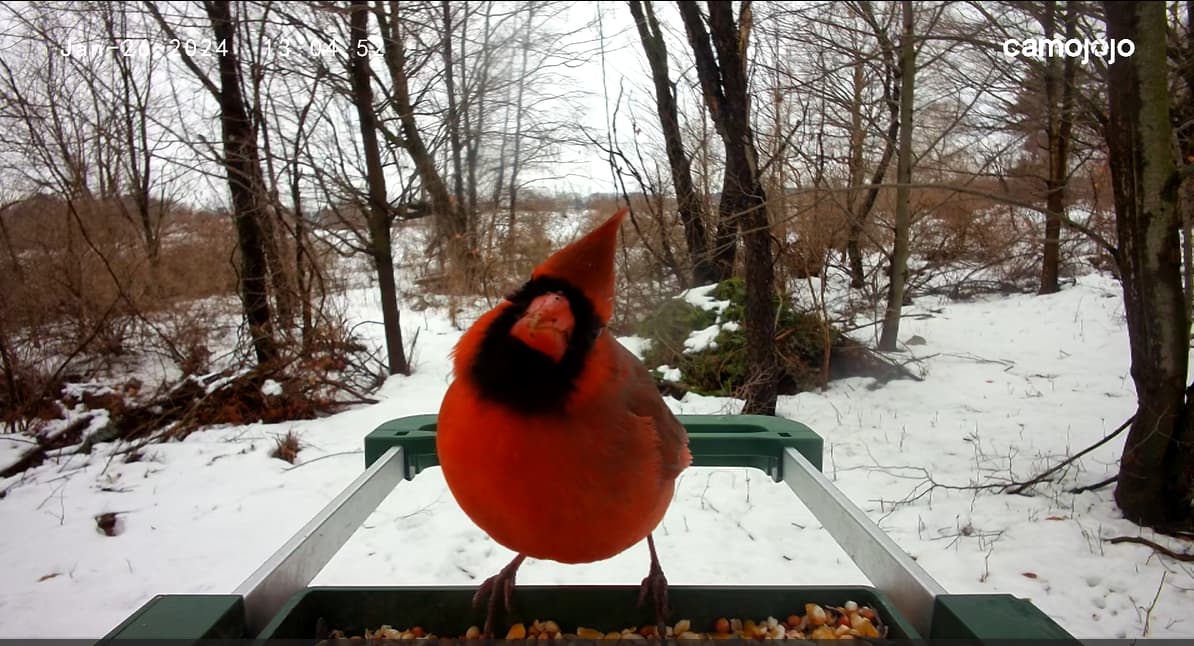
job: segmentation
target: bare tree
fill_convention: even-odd
[[[126,218],[139,224],[150,265],[153,289],[158,289],[160,260],[162,213],[163,209],[155,208],[153,193],[155,186],[155,159],[161,144],[154,140],[151,130],[153,117],[151,110],[154,76],[158,61],[149,56],[142,68],[133,57],[111,56],[116,72],[116,81],[110,106],[113,112],[113,123],[123,154],[124,193],[130,197],[134,206],[133,210],[128,209],[124,199],[116,201]],[[129,5],[112,3],[96,5],[110,49],[118,52],[121,41],[130,33],[130,9]]]
[[[265,45],[270,39],[269,25],[273,20],[273,3],[242,5],[242,15],[237,21],[237,32],[242,44],[240,49],[243,67],[250,72],[242,76],[247,111],[253,132],[259,136],[259,156],[263,169],[262,181],[264,200],[259,220],[262,232],[264,250],[275,303],[275,316],[282,333],[289,336],[293,326],[298,294],[293,285],[289,266],[283,254],[283,233],[288,227],[281,204],[275,163],[282,157],[273,153],[271,128],[264,111],[268,101],[263,91],[268,79],[272,79],[278,72],[272,53],[265,49]]]
[[[911,223],[911,182],[913,158],[912,145],[912,127],[916,66],[916,52],[914,38],[914,18],[911,0],[902,0],[903,28],[900,45],[900,63],[901,73],[899,146],[897,168],[897,187],[894,246],[890,258],[890,279],[886,310],[879,345],[880,350],[891,351],[897,349],[899,326],[906,285]]]
[[[453,51],[453,42],[455,33],[452,4],[449,0],[441,0],[442,18],[442,50],[446,100],[448,104],[445,125],[449,135],[453,180],[453,195],[459,208],[465,210],[466,216],[472,216],[474,212],[468,211],[464,188],[463,147],[461,136],[462,123],[456,79],[456,66]],[[462,61],[465,57],[464,45],[468,41],[462,38],[460,57]],[[471,237],[473,227],[468,226],[465,235]],[[466,15],[468,10],[467,4],[463,9]],[[475,241],[469,244],[475,248]]]
[[[476,271],[477,256],[470,237],[467,216],[463,205],[453,199],[415,118],[414,100],[410,91],[407,49],[403,32],[406,28],[401,17],[401,4],[396,0],[390,0],[389,4],[378,3],[373,7],[383,44],[384,59],[391,83],[389,100],[401,123],[402,143],[415,165],[423,187],[429,196],[439,224],[441,240],[445,242],[450,263],[459,272],[464,284],[470,284]]]
[[[774,343],[775,327],[774,277],[772,239],[767,209],[767,197],[761,181],[758,157],[751,126],[746,59],[752,21],[751,2],[741,3],[738,20],[733,17],[729,3],[713,2],[708,3],[708,31],[697,3],[682,2],[678,4],[695,60],[699,78],[709,111],[725,149],[725,168],[719,212],[720,221],[740,230],[745,243],[745,275],[746,283],[745,318],[749,372],[746,380],[744,413],[774,415],[777,395],[778,374]],[[727,273],[724,250],[719,248],[716,252],[721,272]]]
[[[475,71],[468,73],[468,59],[460,55],[462,93],[466,104],[461,112],[461,127],[464,135],[467,199],[467,209],[471,228],[470,236],[478,245],[479,192],[481,153],[486,130],[494,62],[492,42],[499,40],[493,36],[497,25],[493,15],[493,2],[481,3],[483,15],[480,42],[474,53],[476,60]],[[472,9],[471,3],[465,7],[466,17]]]
[[[1069,171],[1069,153],[1073,124],[1074,77],[1077,65],[1075,57],[1065,57],[1063,62],[1056,57],[1050,57],[1045,64],[1046,122],[1045,126],[1048,151],[1048,175],[1046,179],[1047,210],[1041,280],[1039,293],[1045,294],[1059,292],[1061,215],[1064,211]],[[1056,32],[1057,2],[1050,0],[1046,4],[1043,21],[1046,39],[1054,39]],[[1073,0],[1065,2],[1064,30],[1067,41],[1076,38],[1076,9]]]
[[[260,223],[265,214],[265,190],[256,136],[249,118],[243,93],[240,65],[236,52],[236,23],[228,0],[212,0],[203,2],[215,40],[223,49],[217,57],[220,84],[216,84],[185,50],[180,50],[180,57],[202,85],[215,97],[220,106],[224,167],[230,192],[241,260],[240,290],[253,347],[260,365],[272,363],[278,356],[271,306],[264,233]],[[162,15],[155,4],[148,1],[144,4],[170,38],[175,38],[173,26]]]
[[[284,184],[284,194],[289,200],[289,211],[293,224],[291,228],[292,255],[295,288],[299,302],[302,345],[305,353],[309,349],[316,333],[317,309],[315,305],[316,287],[320,288],[321,296],[326,295],[326,281],[316,260],[314,242],[310,234],[308,196],[304,189],[317,164],[310,148],[310,141],[321,117],[326,111],[331,100],[327,93],[327,74],[318,68],[307,80],[306,92],[295,92],[286,87],[281,91],[266,91],[264,112],[272,118],[272,128],[281,153],[272,166],[271,174],[276,184]],[[278,189],[273,199],[283,212],[282,189]],[[297,75],[296,65],[285,71],[291,75]],[[283,77],[276,74],[275,79]]]
[[[526,115],[525,107],[525,96],[528,79],[528,61],[532,46],[533,27],[538,7],[537,3],[532,2],[527,5],[525,23],[524,23],[519,46],[521,59],[515,87],[514,120],[514,129],[512,135],[512,150],[508,171],[509,175],[507,196],[509,202],[507,220],[507,232],[512,242],[518,204],[524,135],[523,122]]]
[[[640,39],[650,67],[655,91],[656,105],[675,191],[679,216],[684,231],[691,268],[692,281],[697,285],[718,282],[729,277],[718,272],[710,252],[703,201],[697,194],[692,177],[691,167],[683,143],[675,94],[668,70],[667,51],[662,30],[656,17],[651,0],[629,0],[628,5],[635,20]]]
[[[44,207],[40,224],[60,218],[33,241],[23,236],[44,252],[34,262],[48,283],[29,288],[40,292],[12,300],[19,302],[33,296],[45,314],[5,312],[16,327],[39,327],[37,319],[44,314],[61,321],[55,344],[63,340],[76,346],[50,359],[61,371],[71,360],[60,362],[60,358],[99,348],[120,352],[125,331],[133,325],[127,314],[136,313],[139,303],[129,285],[129,273],[116,266],[120,250],[119,235],[136,235],[137,229],[116,231],[109,215],[119,214],[135,225],[124,195],[139,188],[127,182],[126,162],[140,151],[126,148],[123,126],[131,120],[148,118],[133,106],[115,107],[120,78],[110,69],[109,55],[68,50],[62,29],[69,19],[88,35],[103,40],[102,26],[89,14],[65,17],[43,4],[25,4],[18,9],[5,5],[6,21],[25,43],[9,51],[22,56],[0,60],[0,119],[6,135],[0,149],[10,188],[26,196],[5,207]],[[2,234],[19,276],[25,275],[6,223]],[[156,224],[150,222],[149,235],[156,236]]]
[[[386,180],[382,163],[375,119],[375,111],[370,73],[370,56],[372,52],[368,37],[369,6],[366,0],[353,0],[352,4],[349,60],[353,98],[357,111],[367,171],[368,197],[366,209],[370,242],[369,253],[373,260],[377,272],[387,350],[389,374],[410,374],[404,351],[393,268],[391,229],[393,218],[387,196]]]
[[[1180,177],[1174,165],[1165,44],[1166,20],[1164,3],[1125,3],[1105,2],[1108,37],[1120,42],[1130,40],[1137,45],[1131,57],[1119,57],[1109,66],[1110,114],[1107,130],[1119,242],[1116,257],[1123,289],[1138,407],[1123,450],[1114,498],[1127,518],[1137,523],[1160,528],[1189,527],[1194,481],[1194,414],[1187,388],[1189,318],[1183,296],[1180,268],[1179,218],[1175,204]]]
[[[882,153],[872,172],[869,190],[849,202],[849,224],[846,247],[851,276],[851,287],[857,289],[865,286],[865,271],[862,260],[861,245],[867,220],[877,201],[879,191],[893,158],[902,123],[901,108],[904,104],[902,93],[902,80],[903,70],[896,46],[892,41],[885,26],[880,23],[870,3],[864,0],[859,3],[859,10],[878,42],[883,61],[883,93],[888,112],[888,120]],[[852,132],[851,159],[857,163],[851,176],[851,187],[861,183],[864,170],[861,157],[866,135],[862,132]],[[861,119],[855,118],[855,106],[851,106],[852,126],[861,126]],[[855,76],[861,76],[861,65],[855,72]],[[856,108],[861,113],[862,107],[860,103]]]
[[[768,64],[778,73],[770,91],[817,109],[784,137],[807,144],[793,146],[781,161],[792,178],[808,177],[809,183],[820,190],[825,207],[837,209],[843,217],[828,219],[823,225],[825,242],[843,250],[853,289],[867,288],[868,270],[864,263],[864,249],[888,246],[883,237],[876,234],[871,222],[896,153],[900,122],[900,69],[898,40],[892,36],[892,18],[898,18],[898,4],[876,4],[862,0],[856,2],[782,6],[776,10],[763,36],[786,43],[790,55]]]

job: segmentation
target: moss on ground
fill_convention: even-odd
[[[650,369],[665,365],[682,370],[680,389],[716,396],[732,396],[744,384],[748,371],[748,365],[744,319],[746,290],[743,279],[736,278],[721,282],[710,294],[714,299],[730,302],[719,314],[677,299],[668,300],[640,324],[639,334],[651,341],[643,360]],[[783,371],[779,386],[781,394],[792,394],[821,386],[827,331],[819,312],[796,310],[788,297],[777,295],[773,298],[778,311],[775,347],[779,364]],[[695,352],[685,352],[684,343],[691,333],[715,324],[737,323],[737,329],[721,329],[711,347]],[[831,327],[828,331],[831,361],[843,349],[864,349]],[[833,376],[842,376],[841,371],[834,371]]]

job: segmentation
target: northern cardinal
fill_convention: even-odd
[[[651,559],[649,574],[642,581],[639,604],[651,595],[660,627],[667,616],[666,582],[651,535],[671,502],[676,477],[691,463],[687,432],[667,407],[646,367],[605,329],[614,307],[614,265],[617,234],[628,209],[622,209],[586,236],[556,252],[534,270],[529,281],[480,318],[465,332],[453,351],[454,380],[446,392],[437,420],[437,451],[446,482],[464,512],[495,541],[518,554],[505,568],[482,584],[473,600],[478,605],[489,595],[484,633],[491,636],[499,597],[509,611],[517,569],[527,557],[581,564],[610,558],[647,538]]]

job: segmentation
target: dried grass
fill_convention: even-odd
[[[287,432],[285,436],[279,436],[275,437],[275,446],[270,455],[274,458],[280,459],[288,463],[293,464],[296,462],[298,453],[302,450],[303,447],[298,437],[293,430]]]

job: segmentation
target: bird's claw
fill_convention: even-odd
[[[486,615],[482,636],[491,638],[495,618],[497,614],[499,597],[503,603],[503,611],[509,614],[512,608],[512,598],[515,587],[516,571],[526,557],[520,555],[498,573],[485,580],[478,589],[473,598],[473,607],[478,609],[487,596]]]
[[[666,639],[666,624],[670,610],[668,606],[668,583],[660,565],[657,561],[652,563],[649,573],[641,582],[638,606],[642,607],[648,595],[652,598],[656,619],[656,628],[660,639]]]

